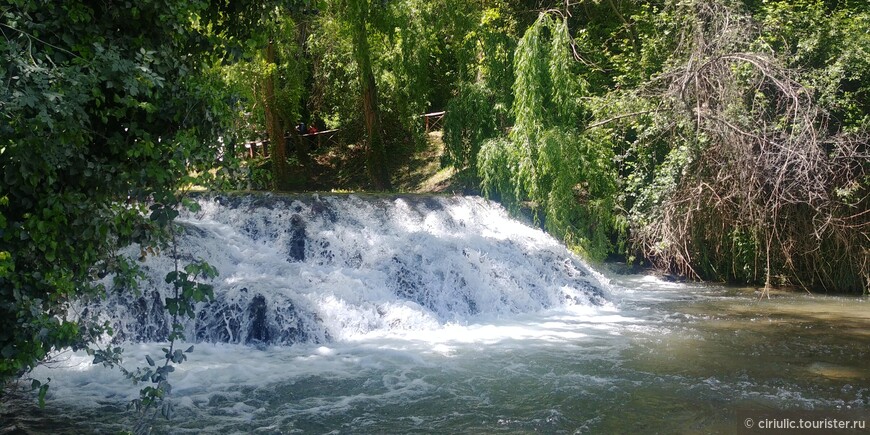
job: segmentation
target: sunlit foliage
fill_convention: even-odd
[[[588,116],[582,99],[586,92],[583,79],[571,71],[571,44],[566,18],[544,12],[519,41],[514,57],[514,99],[512,110],[515,123],[508,137],[484,142],[480,152],[478,168],[484,193],[498,198],[515,208],[526,207],[552,232],[593,258],[602,259],[609,251],[615,183],[611,151],[607,142],[593,139],[582,132]]]

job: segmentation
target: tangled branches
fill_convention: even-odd
[[[633,219],[635,242],[658,266],[698,278],[714,277],[719,279],[764,282],[766,288],[776,284],[855,290],[870,287],[870,201],[867,135],[848,134],[832,131],[829,114],[816,103],[812,91],[800,83],[800,72],[786,67],[773,53],[754,46],[759,39],[755,23],[722,1],[698,1],[687,7],[692,8],[678,51],[689,55],[659,78],[648,91],[674,119],[666,127],[672,150],[664,166],[671,165],[671,183],[657,183],[665,187],[652,211],[654,219]]]

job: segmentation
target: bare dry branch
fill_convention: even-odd
[[[682,38],[691,48],[682,62],[658,78],[648,92],[664,105],[663,111],[688,122],[692,129],[675,122],[670,133],[672,142],[690,144],[689,161],[675,187],[661,202],[661,218],[632,228],[635,241],[659,266],[692,276],[698,276],[693,267],[698,261],[735,263],[735,237],[752,240],[755,252],[761,252],[766,285],[771,285],[775,274],[790,275],[799,285],[838,285],[844,274],[870,281],[868,198],[866,180],[870,173],[867,134],[829,134],[828,114],[814,100],[812,91],[801,85],[799,72],[786,67],[774,54],[747,50],[759,32],[753,22],[721,1],[697,1],[692,4],[695,19]],[[623,117],[618,116],[589,126],[594,127]]]

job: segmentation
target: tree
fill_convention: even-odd
[[[867,285],[868,226],[861,210],[867,210],[867,135],[862,132],[860,110],[848,109],[846,118],[832,117],[830,102],[851,100],[851,95],[839,95],[840,71],[830,80],[818,69],[805,72],[788,65],[786,53],[777,52],[764,41],[784,39],[773,35],[766,36],[756,20],[738,4],[726,1],[673,3],[659,33],[677,34],[673,52],[662,72],[636,90],[623,93],[622,98],[640,102],[642,117],[627,116],[621,134],[638,131],[628,152],[635,160],[626,194],[633,241],[640,250],[659,267],[697,278],[760,283],[768,287],[777,284],[855,291]],[[806,83],[835,83],[831,86],[807,87]]]
[[[367,141],[366,152],[366,167],[370,178],[375,188],[379,190],[391,190],[390,176],[387,166],[387,158],[382,129],[378,101],[378,89],[375,81],[368,38],[368,27],[374,4],[369,0],[345,0],[343,17],[350,29],[352,37],[354,58],[356,62],[359,76],[362,111],[364,117]]]
[[[124,9],[100,2],[15,1],[0,7],[0,82],[0,166],[3,176],[0,186],[0,374],[3,379],[29,371],[51,351],[69,346],[82,348],[100,327],[78,322],[66,315],[71,301],[107,291],[95,283],[96,278],[130,268],[128,262],[115,254],[118,247],[136,242],[149,243],[153,227],[144,204],[152,204],[154,217],[171,217],[165,210],[179,201],[175,189],[191,181],[190,172],[206,173],[220,151],[216,147],[224,95],[204,78],[199,56],[204,42],[192,29],[191,20],[206,7],[204,2],[172,2],[144,0]]]
[[[466,58],[469,64],[457,69],[466,73],[458,75],[459,82],[446,107],[443,135],[446,150],[441,163],[454,166],[463,182],[476,188],[480,181],[477,172],[477,160],[481,145],[485,140],[497,137],[513,124],[513,115],[511,111],[513,100],[512,86],[514,81],[513,56],[517,41],[516,30],[517,22],[505,4],[498,2],[492,5],[481,5],[480,10],[469,11],[478,19],[468,24],[469,29],[462,31],[471,42],[470,47],[460,47],[470,53],[458,57]]]
[[[438,4],[416,0],[381,2],[354,1],[332,1],[314,23],[309,43],[314,65],[314,95],[311,110],[320,114],[331,128],[341,128],[344,136],[352,142],[364,137],[366,167],[372,187],[384,189],[390,181],[392,163],[415,149],[424,139],[420,114],[430,107],[435,94],[451,93],[452,89],[434,70],[446,71],[445,77],[455,75],[456,64],[445,65],[453,53],[442,55],[443,44],[439,28],[432,28],[433,20],[444,8],[438,9]]]
[[[583,129],[588,119],[587,110],[582,100],[585,93],[585,83],[571,68],[571,38],[568,32],[567,17],[551,12],[544,12],[525,33],[518,43],[514,58],[514,99],[512,111],[515,123],[508,137],[483,142],[478,159],[478,171],[484,193],[499,198],[515,210],[522,205],[533,210],[536,219],[542,221],[549,231],[595,259],[603,259],[610,248],[610,235],[613,224],[613,204],[616,186],[609,143],[583,134]]]
[[[265,129],[269,142],[272,184],[274,190],[290,190],[300,183],[294,183],[291,167],[288,161],[288,145],[286,136],[294,121],[300,118],[300,109],[307,67],[296,39],[299,29],[292,17],[301,15],[304,10],[300,2],[279,0],[267,2],[238,1],[214,2],[205,13],[203,18],[222,51],[217,62],[228,83],[238,95],[245,112],[257,113],[257,129]],[[304,139],[292,141],[298,168],[307,176],[311,168],[307,143]]]
[[[515,209],[529,208],[548,230],[599,258],[617,249],[630,261],[638,254],[662,269],[696,278],[774,285],[783,284],[857,292],[870,286],[870,254],[868,230],[868,121],[870,66],[866,57],[868,12],[867,2],[698,0],[637,2],[601,0],[567,5],[564,43],[576,63],[552,47],[562,33],[551,18],[541,18],[526,30],[514,54],[513,127],[507,138],[496,134],[485,81],[463,84],[463,94],[452,100],[446,130],[447,160],[462,170],[475,160],[484,192]]]
[[[299,105],[302,89],[301,73],[305,71],[292,60],[293,47],[292,32],[284,31],[285,38],[277,38],[279,31],[271,33],[269,40],[266,44],[264,60],[266,65],[266,72],[262,79],[264,85],[262,100],[267,134],[270,140],[271,158],[275,183],[274,188],[278,190],[290,190],[293,185],[287,159],[287,146],[286,135],[293,119],[299,117]],[[298,162],[306,172],[310,169],[307,142],[301,139],[294,142]],[[278,15],[278,29],[285,26],[293,28],[292,23]],[[277,57],[278,44],[282,45],[284,56]]]

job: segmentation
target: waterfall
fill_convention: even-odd
[[[206,194],[195,197],[201,208],[196,212],[183,211],[177,221],[182,231],[177,245],[180,264],[201,258],[217,268],[220,274],[214,281],[215,299],[197,304],[194,318],[185,321],[186,340],[262,345],[348,341],[371,334],[432,330],[448,324],[465,324],[481,318],[506,316],[574,305],[600,305],[606,301],[606,293],[591,269],[552,237],[510,217],[500,205],[477,197],[395,195],[391,196],[326,194],[282,195],[259,194],[237,195]],[[166,252],[148,256],[139,264],[145,275],[137,291],[126,289],[109,291],[109,297],[79,310],[84,315],[107,321],[114,327],[114,341],[165,341],[171,328],[163,302],[173,289],[163,279],[173,268],[174,259]],[[131,246],[125,255],[138,258],[140,249]],[[112,288],[111,276],[104,279],[105,287]]]

